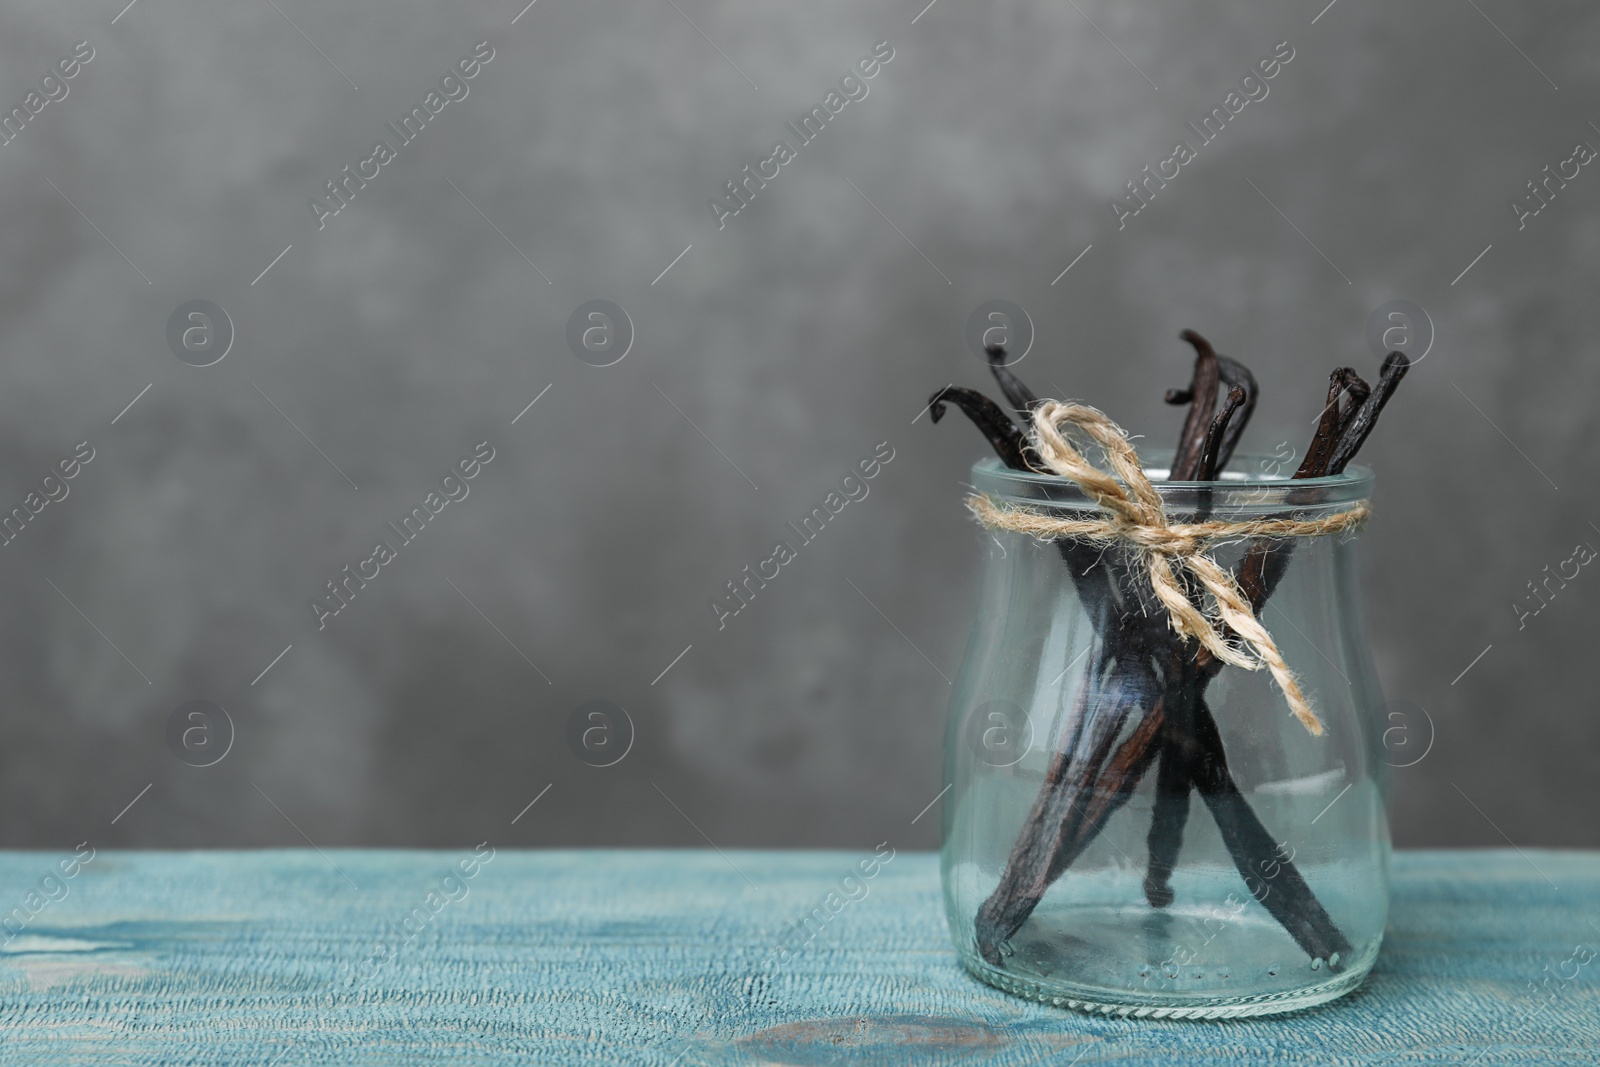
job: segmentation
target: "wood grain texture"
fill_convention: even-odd
[[[402,922],[467,851],[328,851],[100,853],[0,951],[0,1064],[447,1064],[846,1065],[1204,1064],[1475,1065],[1595,1063],[1600,1050],[1600,853],[1418,852],[1397,854],[1390,930],[1375,971],[1361,990],[1324,1008],[1278,1019],[1216,1023],[1136,1021],[1084,1017],[1011,998],[971,979],[957,966],[943,918],[936,856],[902,853],[881,868],[864,897],[796,931],[862,856],[811,852],[499,852],[408,940]],[[50,853],[0,853],[0,908],[21,904],[58,859]],[[388,959],[369,965],[378,942],[392,949]]]

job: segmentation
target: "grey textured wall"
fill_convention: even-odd
[[[1510,201],[1600,135],[1600,13],[1578,3],[1002,3],[589,2],[386,2],[99,0],[11,4],[0,20],[0,105],[16,107],[85,39],[95,55],[0,151],[0,505],[17,506],[82,441],[95,456],[1,553],[0,845],[59,847],[87,836],[121,845],[451,844],[495,833],[518,844],[935,845],[937,820],[908,821],[937,794],[944,705],[970,622],[977,547],[958,500],[978,435],[914,417],[932,387],[987,377],[961,340],[968,313],[990,297],[1025,306],[1038,334],[1022,369],[1043,389],[1092,400],[1153,442],[1170,443],[1179,419],[1159,396],[1188,377],[1178,329],[1195,327],[1255,367],[1265,398],[1245,447],[1303,446],[1330,366],[1377,367],[1363,335],[1372,310],[1399,297],[1426,308],[1437,336],[1364,456],[1380,473],[1379,513],[1365,539],[1371,632],[1387,694],[1426,710],[1408,723],[1422,760],[1396,772],[1396,836],[1402,844],[1598,845],[1594,657],[1599,580],[1584,572],[1520,627],[1514,606],[1581,541],[1600,542],[1587,492],[1595,461],[1600,177],[1587,166],[1521,227]],[[720,632],[707,602],[882,441],[895,451],[870,490]],[[322,630],[308,603],[486,439],[494,460]],[[894,54],[868,86],[721,230],[708,202],[779,139],[881,40]],[[1294,59],[1122,229],[1109,203],[1284,40]],[[572,710],[597,698],[627,708],[636,738],[615,767],[583,765],[565,740]],[[225,359],[203,369],[177,359],[165,333],[174,309],[195,298],[222,305],[236,333]],[[637,334],[621,362],[596,368],[568,351],[568,316],[593,298],[621,304]],[[168,722],[191,699],[226,708],[235,735],[225,759],[200,769],[174,756]],[[494,55],[410,144],[388,131],[484,39]],[[322,228],[308,202],[384,138],[396,155]]]

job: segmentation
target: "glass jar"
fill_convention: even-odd
[[[1326,729],[1315,737],[1292,716],[1267,670],[1196,666],[1194,642],[1177,641],[1129,550],[984,530],[985,557],[977,619],[954,693],[947,735],[942,876],[948,921],[965,967],[982,980],[1015,994],[1088,1011],[1142,1016],[1216,1018],[1293,1011],[1335,998],[1357,986],[1375,962],[1387,918],[1390,852],[1380,692],[1366,644],[1351,534],[1234,544],[1211,554],[1233,571],[1254,551],[1270,592],[1257,610]],[[1338,476],[1293,481],[1271,476],[1273,461],[1241,456],[1218,483],[1168,483],[1159,464],[1147,468],[1170,521],[1328,516],[1368,496],[1372,474],[1355,466]],[[1097,509],[1069,479],[1007,469],[990,459],[973,467],[974,485],[997,504],[1083,518]]]

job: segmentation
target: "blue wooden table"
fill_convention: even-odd
[[[0,1064],[652,1064],[656,1065],[1051,1064],[1579,1064],[1600,1062],[1600,853],[1416,852],[1397,855],[1391,926],[1376,970],[1358,993],[1308,1013],[1258,1021],[1176,1022],[1091,1018],[1011,998],[971,979],[957,966],[942,917],[936,856],[898,853],[861,890],[843,894],[841,879],[863,857],[847,852],[531,852],[487,849],[433,852],[360,850],[95,854],[87,860],[42,853],[0,853],[0,986]]]

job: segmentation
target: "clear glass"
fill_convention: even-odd
[[[976,977],[1012,993],[1090,1012],[1214,1019],[1298,1010],[1355,989],[1375,962],[1387,918],[1390,850],[1380,694],[1360,613],[1353,536],[1296,539],[1279,582],[1260,614],[1327,730],[1314,737],[1293,718],[1268,672],[1224,667],[1203,687],[1203,705],[1161,690],[1163,674],[1120,673],[1105,651],[1108,611],[1087,604],[1060,546],[1004,531],[983,531],[984,563],[977,619],[953,697],[947,737],[942,874],[947,918],[963,962]],[[1330,514],[1368,497],[1373,478],[1363,467],[1334,477],[1294,481],[1265,475],[1273,461],[1241,456],[1220,484],[1167,483],[1161,466],[1147,468],[1172,521],[1202,515],[1221,520]],[[1062,515],[1095,509],[1066,479],[1011,471],[990,460],[973,467],[975,487],[1002,501]],[[1158,791],[1165,789],[1167,838],[1176,797],[1188,795],[1188,816],[1167,887],[1146,885]],[[1226,761],[1206,758],[1164,780],[1162,738],[1176,738],[1172,751],[1193,752],[1204,736],[1219,742]],[[1112,576],[1130,560],[1119,549],[1095,555]],[[1242,543],[1214,553],[1230,569],[1251,549]],[[1129,753],[1153,752],[1144,772],[1126,772]]]

